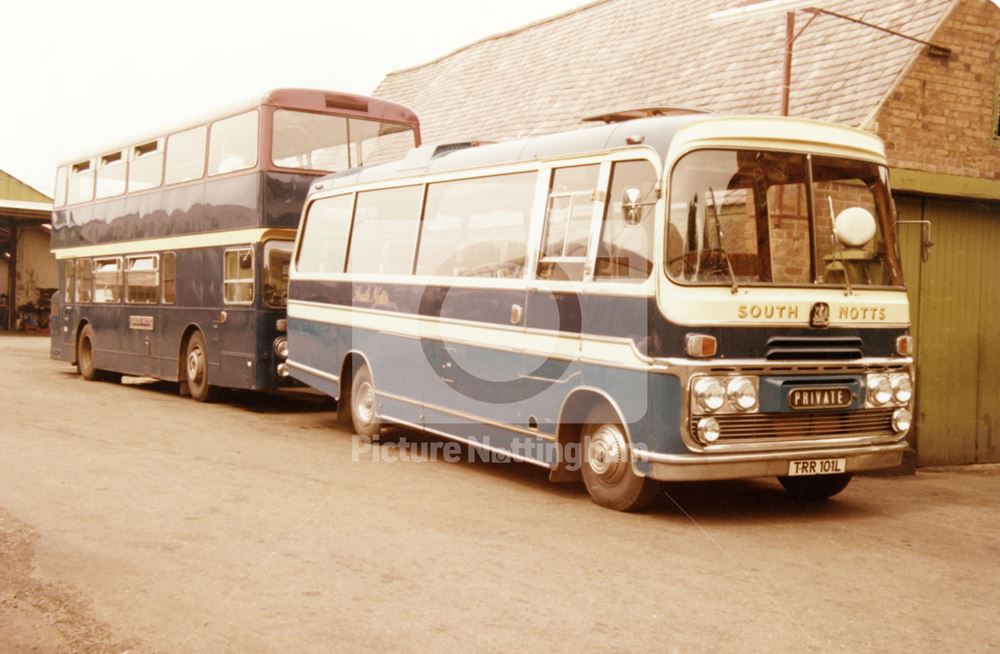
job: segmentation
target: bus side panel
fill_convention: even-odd
[[[368,360],[374,385],[378,398],[378,413],[416,425],[423,425],[423,410],[421,404],[421,384],[426,382],[430,370],[423,355],[419,339],[384,333],[369,329],[346,326],[341,329],[339,334],[344,352],[358,351]]]
[[[238,388],[255,388],[254,382],[256,377],[255,365],[257,348],[257,312],[252,306],[242,307],[231,306],[225,309],[226,317],[224,322],[219,322],[212,328],[217,334],[219,367],[209,373],[209,382],[214,385]]]
[[[280,227],[297,228],[302,209],[311,184],[318,176],[300,174],[268,172],[263,174],[263,201],[264,205],[263,224],[270,227]]]

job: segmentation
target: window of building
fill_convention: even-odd
[[[92,301],[93,263],[91,259],[81,259],[76,261],[76,281],[75,294],[76,302],[81,303],[88,303]]]
[[[320,199],[311,204],[305,218],[304,229],[297,261],[297,270],[304,272],[343,272],[354,201],[354,194]]]
[[[93,199],[94,185],[94,160],[88,160],[71,165],[68,183],[67,202],[71,204],[73,203],[89,201]]]
[[[157,255],[129,256],[126,261],[125,279],[126,285],[126,302],[140,304],[154,304],[158,302],[159,288],[159,271]]]
[[[238,248],[240,249],[226,250],[224,258],[224,299],[227,304],[249,304],[253,302],[254,296],[254,260],[252,248]]]
[[[126,182],[126,162],[123,151],[117,151],[99,157],[99,164],[97,172],[96,193],[96,198],[105,198],[120,195],[125,192]]]
[[[128,175],[128,192],[144,190],[160,186],[163,174],[163,138],[134,146],[131,151]]]
[[[57,170],[54,195],[54,206],[60,207],[66,204],[66,185],[67,181],[66,166],[60,166]]]
[[[419,223],[421,194],[421,186],[411,186],[358,193],[347,270],[353,273],[405,274],[411,272]]]
[[[201,178],[204,174],[205,164],[205,153],[207,129],[204,125],[171,135],[167,138],[167,147],[165,177],[165,184],[172,184]]]
[[[617,161],[612,167],[610,189],[606,201],[604,218],[601,231],[601,238],[595,266],[595,279],[610,279],[639,281],[647,279],[652,269],[652,247],[654,223],[654,209],[657,198],[657,175],[654,167],[649,161]]]
[[[556,169],[552,174],[546,218],[542,241],[542,249],[538,269],[538,277],[542,279],[573,280],[578,281],[583,279],[589,246],[590,232],[594,211],[599,165],[593,164]]]
[[[273,113],[272,159],[275,166],[330,171],[342,170],[349,167],[347,121],[342,117],[278,109]]]
[[[66,260],[63,265],[65,286],[64,297],[64,301],[67,303],[72,303],[75,296],[75,280],[76,262],[72,260]]]
[[[93,295],[93,302],[100,303],[117,303],[121,301],[122,278],[121,273],[121,258],[102,258],[94,260],[93,284],[94,288]]]
[[[253,110],[248,112],[218,121],[212,124],[209,141],[208,174],[213,175],[229,173],[254,167],[257,162],[258,140],[258,112]]]
[[[287,305],[287,299],[289,276],[289,269],[293,245],[291,241],[270,240],[265,243],[263,249],[262,292],[264,303],[268,306],[281,309]]]
[[[451,276],[523,277],[528,230],[538,174],[531,172],[429,184],[415,272],[421,275]]]
[[[162,286],[162,294],[161,298],[163,304],[174,304],[176,300],[176,254],[173,252],[167,252],[162,255],[161,264]]]

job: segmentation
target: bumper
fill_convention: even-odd
[[[642,462],[649,471],[647,476],[664,481],[693,481],[735,479],[787,475],[789,461],[800,459],[846,458],[846,472],[853,472],[889,468],[900,464],[907,445],[906,440],[891,444],[829,449],[713,455],[674,455],[654,453],[643,450],[633,450],[634,460]]]

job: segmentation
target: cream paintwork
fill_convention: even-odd
[[[845,289],[823,288],[743,287],[734,295],[730,287],[680,286],[669,281],[661,274],[661,292],[658,297],[658,304],[662,313],[673,322],[684,325],[699,326],[725,325],[730,326],[809,326],[810,311],[814,303],[825,302],[830,306],[829,326],[834,327],[907,327],[910,323],[908,298],[904,290],[855,290],[848,296]],[[794,307],[798,311],[792,317],[788,308],[781,317],[775,309],[771,318],[766,318],[763,312],[759,318],[740,318],[740,306]],[[881,320],[881,312],[870,309],[884,309],[885,317]],[[849,313],[846,319],[841,316],[842,309]],[[853,319],[849,316],[856,311],[858,317]]]
[[[177,236],[150,239],[54,249],[52,252],[57,259],[135,254],[150,252],[251,244],[270,238],[286,240],[293,240],[296,230],[275,228],[255,228],[248,229]]]

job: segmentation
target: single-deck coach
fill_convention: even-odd
[[[288,313],[289,365],[294,377],[337,398],[359,434],[373,435],[390,423],[421,429],[549,468],[554,480],[581,478],[595,502],[618,510],[639,509],[652,498],[658,480],[702,480],[776,476],[791,493],[823,499],[843,490],[854,472],[898,465],[911,422],[914,352],[883,144],[872,134],[836,125],[789,118],[686,115],[643,119],[498,144],[417,148],[401,161],[348,171],[315,181],[304,209],[292,264]]]

